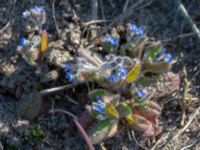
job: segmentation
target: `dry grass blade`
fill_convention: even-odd
[[[191,17],[189,15],[185,7],[181,2],[180,0],[177,0],[178,8],[178,9],[183,17],[185,18],[190,26],[190,27],[197,36],[200,41],[200,32],[196,25],[193,21]]]
[[[0,30],[0,34],[1,34],[9,27],[11,18],[12,15],[15,7],[16,1],[17,0],[13,0],[13,3],[9,13],[8,20],[6,24],[5,23],[4,28],[3,26]]]
[[[120,22],[121,23],[126,19],[130,17],[133,13],[135,9],[136,8],[144,2],[144,0],[138,0],[138,1],[129,7],[126,11],[115,18],[109,25],[109,27],[113,26],[114,24]]]
[[[55,1],[57,0],[53,0],[52,3],[52,14],[54,22],[55,27],[57,34],[58,38],[62,37],[61,36],[60,33],[56,19],[55,12]]]
[[[60,109],[51,109],[50,111],[49,109],[49,113],[53,113],[58,112],[63,113],[72,117],[73,118],[77,119],[77,117],[75,115],[68,111]]]
[[[92,17],[94,20],[98,18],[98,1],[96,0],[91,0],[92,10]]]
[[[173,137],[173,140],[175,140],[187,129],[192,122],[199,112],[200,110],[200,105],[190,116],[190,118],[186,125]]]

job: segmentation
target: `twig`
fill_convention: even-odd
[[[144,0],[138,0],[138,1],[129,7],[126,11],[115,18],[109,25],[109,27],[113,26],[115,23],[120,22],[120,23],[124,21],[125,19],[130,17],[133,13],[133,12],[135,9],[136,8],[144,2]]]
[[[60,109],[52,109],[48,111],[50,112],[48,113],[53,113],[58,112],[63,113],[72,117],[76,119],[78,118],[72,113],[68,111]]]
[[[196,143],[200,141],[199,135],[193,139],[197,139],[195,140],[191,143],[191,144],[186,146],[181,149],[182,150],[186,150],[190,148],[196,144]]]
[[[41,91],[40,92],[41,95],[44,95],[52,93],[63,90],[65,90],[65,89],[74,87],[74,86],[78,84],[69,84],[67,85],[61,86],[53,88],[46,89]]]
[[[148,149],[138,142],[136,138],[135,137],[134,131],[132,130],[131,132],[134,140],[138,146],[145,150],[149,150]]]
[[[150,5],[151,5],[154,0],[149,0],[148,2],[141,6],[136,9],[139,10],[144,8]]]
[[[107,20],[103,19],[104,20],[94,20],[87,22],[83,23],[83,26],[88,26],[92,24],[102,23],[109,22],[111,20]]]
[[[182,129],[183,130],[181,130],[176,134],[177,135],[173,137],[173,140],[176,140],[188,127],[192,122],[196,116],[199,112],[200,110],[200,105],[194,112],[191,116],[190,114],[190,118],[188,122]]]
[[[51,107],[52,113],[52,120],[54,120],[55,116],[55,112],[54,114],[55,110],[55,103],[54,99],[52,99],[52,103]]]
[[[183,127],[185,120],[186,117],[185,112],[186,106],[189,100],[188,95],[188,91],[189,83],[187,79],[187,72],[185,64],[183,67],[183,100],[182,113],[181,124]]]
[[[126,0],[125,4],[123,8],[123,12],[122,10],[123,14],[127,9],[129,2],[129,0]]]
[[[191,33],[181,34],[175,37],[171,37],[167,39],[159,40],[163,43],[166,42],[164,43],[168,42],[182,38],[186,38],[194,35],[197,34],[193,32]]]
[[[102,0],[99,0],[99,2],[101,13],[103,20],[105,20],[105,16],[103,4]]]
[[[4,25],[5,26],[0,29],[0,34],[1,34],[9,27],[11,18],[12,15],[15,7],[16,1],[17,0],[13,0],[13,3],[10,11],[8,16],[7,23]]]
[[[200,41],[200,32],[195,23],[194,23],[192,19],[189,15],[186,9],[183,4],[182,4],[180,0],[177,0],[178,8],[178,9],[181,14],[187,21],[190,26],[190,28],[191,28],[198,38]]]
[[[95,19],[93,20],[97,19],[98,15],[98,1],[96,0],[91,0],[92,10],[92,19]]]
[[[83,137],[83,138],[85,141],[87,145],[89,150],[95,150],[94,146],[92,144],[90,141],[90,140],[87,134],[79,122],[75,117],[73,120],[75,124],[79,130]]]
[[[67,95],[65,95],[68,100],[76,105],[78,105],[80,104],[73,99]]]
[[[166,139],[167,135],[168,137],[170,133],[169,132],[165,135],[162,135],[161,139],[160,137],[158,141],[157,139],[157,141],[151,149],[151,150],[155,150],[159,143],[164,139]]]
[[[56,19],[55,12],[55,1],[57,0],[53,0],[52,3],[52,13],[55,27],[57,34],[58,38],[62,37],[61,36],[60,33]]]

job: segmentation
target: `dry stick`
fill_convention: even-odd
[[[151,0],[149,1],[143,5],[137,8],[137,10],[143,9],[144,8],[150,5],[151,5],[154,0]]]
[[[102,0],[99,0],[99,2],[101,13],[103,20],[105,20],[105,16],[103,4]]]
[[[103,23],[111,21],[109,20],[101,19],[103,20],[92,20],[88,22],[83,23],[83,26],[88,26],[92,24]]]
[[[55,27],[57,34],[58,38],[62,37],[61,36],[60,33],[56,19],[55,14],[55,1],[57,0],[53,0],[52,3],[52,14],[54,22]]]
[[[0,30],[0,34],[1,34],[9,27],[11,18],[12,15],[15,7],[16,1],[17,0],[13,0],[13,4],[8,16],[8,20],[4,27],[3,26]]]
[[[66,89],[74,87],[80,84],[89,82],[95,80],[93,79],[86,81],[85,82],[81,81],[74,83],[61,86],[53,88],[46,89],[41,91],[40,92],[41,95],[45,95],[57,92],[57,91],[61,91]]]
[[[172,37],[167,39],[159,40],[163,43],[164,43],[168,42],[182,38],[186,38],[194,35],[197,33],[191,32],[193,33],[189,33],[181,34],[175,37]]]
[[[183,126],[185,121],[186,116],[185,112],[186,114],[185,110],[186,112],[186,105],[187,105],[189,100],[188,95],[188,91],[189,83],[187,79],[187,72],[185,64],[183,67],[183,100],[182,104],[183,104],[182,108],[182,112],[181,123],[180,121],[181,126]]]
[[[96,20],[98,15],[98,1],[96,0],[91,0],[92,2],[91,1],[92,9],[92,19]]]
[[[195,33],[199,40],[200,40],[200,32],[196,25],[193,21],[191,17],[189,15],[186,9],[183,4],[182,4],[180,0],[177,0],[178,8],[178,9],[183,17],[185,18],[193,31],[194,33],[195,31]]]
[[[77,117],[72,113],[68,111],[60,109],[53,109],[49,110],[49,114],[50,113],[60,112],[70,116],[73,118],[77,119]]]
[[[200,134],[199,134],[193,139],[197,139],[195,140],[191,143],[191,144],[186,146],[180,149],[182,150],[186,150],[193,146],[198,142],[200,141],[200,137],[199,139]]]
[[[165,135],[161,135],[163,136],[158,139],[160,140],[157,140],[157,141],[151,149],[151,150],[155,150],[159,143],[164,139],[166,139],[166,135],[167,137],[170,133],[169,132]]]
[[[109,27],[113,26],[114,24],[118,22],[122,23],[123,21],[131,16],[136,9],[138,6],[139,8],[139,4],[140,5],[145,1],[143,0],[138,0],[138,1],[129,7],[125,12],[121,14],[112,21],[109,25]]]
[[[126,0],[125,4],[123,8],[123,12],[122,10],[123,14],[127,9],[129,2],[129,0]]]
[[[131,132],[134,140],[138,146],[145,150],[149,150],[148,149],[138,142],[136,138],[133,130]]]
[[[59,91],[64,90],[68,88],[71,88],[77,85],[78,84],[69,84],[67,85],[61,86],[53,88],[46,89],[41,91],[40,92],[41,95],[44,95],[52,93]]]
[[[67,95],[64,96],[68,99],[68,100],[76,105],[78,105],[80,104],[73,99]]]
[[[192,122],[196,116],[199,112],[200,110],[200,105],[194,112],[191,116],[190,114],[190,118],[188,122],[182,129],[182,130],[179,131],[177,135],[176,133],[176,136],[173,137],[173,140],[176,140],[188,127]]]

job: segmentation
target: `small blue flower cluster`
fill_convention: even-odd
[[[172,59],[172,58],[171,54],[165,54],[164,59],[165,62],[170,63],[171,63]]]
[[[119,41],[120,40],[116,37],[111,36],[113,35],[106,35],[105,40],[105,41],[113,46],[118,45]]]
[[[73,80],[73,77],[71,73],[70,72],[70,65],[69,64],[65,64],[65,69],[64,67],[65,74],[65,78],[70,82],[74,81]]]
[[[145,92],[142,90],[136,90],[135,92],[139,98],[143,98],[145,96]]]
[[[143,35],[144,34],[144,30],[143,27],[138,27],[134,24],[130,24],[129,29],[129,30],[133,32],[137,35]]]
[[[30,21],[35,23],[33,28],[35,29],[33,30],[42,30],[42,26],[46,21],[46,13],[43,7],[41,6],[35,6],[29,9],[30,10],[26,10],[22,13],[22,17],[28,19],[26,20],[30,20]]]
[[[26,42],[26,40],[23,36],[21,39],[20,37],[19,44],[20,46],[24,46]]]
[[[94,110],[100,113],[103,113],[105,110],[105,103],[101,102],[100,98],[101,97],[97,96],[96,95],[97,103],[93,103],[92,107],[93,109]]]
[[[163,61],[167,63],[171,63],[172,61],[172,55],[168,53],[166,53],[166,49],[164,48],[163,47],[160,51],[161,57]]]
[[[115,72],[111,73],[111,75],[106,79],[109,81],[113,83],[119,81],[120,80],[124,80],[126,77],[127,71],[125,67],[119,67]]]

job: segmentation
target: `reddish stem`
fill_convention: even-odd
[[[73,120],[76,126],[80,132],[87,145],[89,150],[95,150],[94,147],[91,142],[89,137],[88,136],[88,135],[85,130],[84,130],[82,126],[76,118],[73,119]]]

